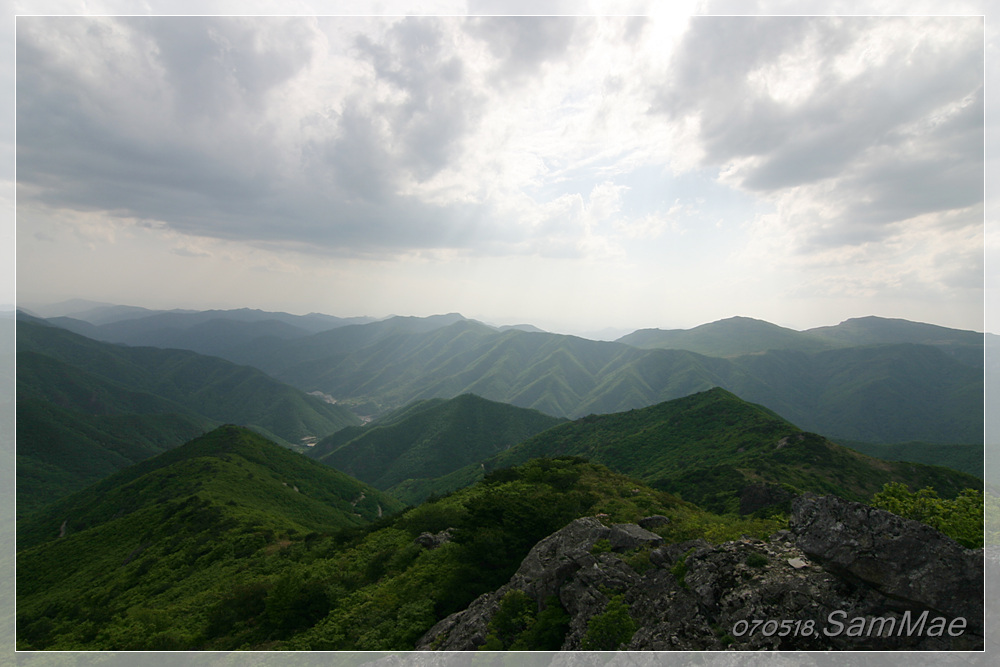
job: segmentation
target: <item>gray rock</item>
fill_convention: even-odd
[[[614,524],[610,530],[609,540],[613,550],[618,552],[627,551],[649,545],[658,546],[664,543],[663,538],[635,524]]]
[[[769,537],[770,541],[774,543],[791,541],[795,538],[791,531],[784,529],[777,531]]]
[[[580,650],[591,619],[605,610],[611,597],[620,594],[638,628],[623,649],[640,651],[761,650],[982,650],[982,553],[964,549],[930,529],[871,508],[837,499],[807,496],[796,501],[791,533],[769,543],[748,539],[714,545],[702,540],[660,545],[636,524],[620,524],[607,529],[596,517],[580,518],[536,544],[505,586],[479,597],[467,609],[443,619],[420,639],[417,649],[472,650],[483,644],[502,597],[512,589],[522,590],[542,607],[554,594],[571,619],[561,649]],[[831,614],[843,614],[842,620],[882,618],[899,624],[904,614],[924,611],[947,616],[965,615],[970,629],[961,636],[850,636],[845,632],[829,634]],[[632,552],[589,553],[599,539],[608,539],[613,544],[658,545],[648,553],[652,567],[643,567]],[[913,580],[923,577],[940,578],[941,586]],[[776,631],[782,621],[796,630],[780,634]],[[821,567],[788,567],[798,563],[818,563]],[[969,598],[964,601],[957,599],[950,586]],[[946,573],[948,567],[958,567],[959,573]]]
[[[429,532],[422,532],[413,542],[427,549],[434,549],[451,540],[451,528],[433,534]]]
[[[522,590],[537,601],[542,602],[558,592],[579,569],[597,565],[597,558],[589,552],[598,539],[607,539],[611,531],[595,517],[585,517],[576,520],[536,544],[522,562],[510,582],[496,591],[482,595],[471,603],[467,609],[448,616],[433,626],[417,643],[416,650],[472,650],[485,643],[489,623],[498,610],[500,601],[509,590],[516,588]]]
[[[643,518],[638,521],[639,526],[648,530],[661,526],[670,524],[670,520],[668,517],[661,515],[652,515]]]
[[[886,596],[914,608],[929,608],[951,617],[966,617],[973,632],[982,633],[983,552],[967,549],[927,525],[900,517],[889,512],[831,496],[805,494],[795,501],[789,523],[799,548],[831,570],[857,578]]]

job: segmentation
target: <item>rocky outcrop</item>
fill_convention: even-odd
[[[427,532],[423,532],[414,539],[414,543],[426,549],[435,549],[447,542],[451,541],[451,529],[447,529],[434,534]]]
[[[795,504],[789,520],[790,526],[797,535],[796,544],[807,554],[822,562],[827,569],[858,579],[906,608],[924,608],[949,617],[963,616],[968,619],[972,630],[982,635],[983,551],[964,548],[932,528],[921,523],[904,519],[887,511],[856,503],[846,502],[834,496],[820,497],[806,493]]]
[[[629,619],[620,650],[773,650],[980,650],[983,645],[982,608],[982,551],[967,550],[922,524],[837,498],[806,495],[794,501],[789,531],[779,531],[767,541],[748,539],[716,545],[700,540],[664,545],[661,537],[635,524],[604,525],[598,517],[580,518],[536,544],[506,585],[475,600],[467,609],[447,617],[430,629],[418,643],[417,649],[472,650],[484,645],[504,596],[514,590],[522,591],[542,609],[556,600],[569,617],[561,649],[578,650],[593,643],[598,618],[605,618],[624,603]]]
[[[448,616],[430,629],[418,644],[417,650],[472,650],[485,643],[489,624],[499,608],[499,602],[510,589],[522,590],[535,600],[543,601],[560,592],[565,585],[571,581],[579,570],[594,567],[599,561],[589,552],[599,540],[607,539],[611,532],[597,517],[586,517],[574,521],[562,529],[542,540],[532,548],[509,583],[494,592],[480,596],[467,609]]]

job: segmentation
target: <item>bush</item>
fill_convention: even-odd
[[[636,621],[629,615],[628,608],[624,601],[624,595],[620,594],[612,597],[603,612],[594,616],[588,621],[587,630],[581,642],[581,649],[591,651],[612,651],[617,650],[631,639],[638,627]]]
[[[570,617],[561,606],[556,596],[548,597],[544,610],[537,612],[537,603],[523,591],[515,589],[505,594],[500,603],[498,611],[489,624],[486,643],[479,650],[492,651],[508,650],[521,651],[555,651],[560,649],[569,628]]]
[[[485,650],[507,650],[514,642],[535,620],[537,606],[534,600],[521,590],[514,589],[507,592],[501,600],[498,610],[490,622],[487,643],[481,648]]]
[[[982,492],[974,489],[965,489],[955,498],[950,500],[940,498],[932,487],[927,487],[913,493],[902,483],[891,482],[884,485],[882,491],[874,495],[871,501],[873,507],[884,509],[900,516],[927,524],[968,548],[979,548],[983,547],[984,523],[984,500]]]

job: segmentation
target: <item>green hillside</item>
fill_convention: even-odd
[[[580,516],[605,515],[608,521],[633,521],[650,514],[665,514],[671,522],[656,529],[672,542],[704,537],[716,542],[746,534],[764,537],[780,526],[780,522],[717,518],[605,468],[576,459],[540,460],[499,472],[475,486],[363,528],[335,529],[352,518],[347,500],[359,492],[357,484],[326,467],[265,442],[244,430],[228,427],[123,472],[27,521],[18,559],[17,646],[23,650],[407,650],[439,619],[468,605],[477,596],[506,582],[535,542]],[[416,543],[418,535],[448,531],[436,549]],[[368,504],[357,510],[373,517],[375,490],[364,490]],[[65,537],[55,537],[65,520]],[[344,492],[330,491],[342,482]]]
[[[565,421],[539,412],[486,400],[470,393],[451,399],[431,399],[408,406],[368,426],[344,429],[321,441],[309,451],[308,455],[350,475],[381,489],[387,489],[407,479],[440,477],[467,465],[479,462],[539,432]],[[407,501],[413,503],[423,499],[408,494]]]
[[[185,351],[126,347],[98,342],[54,327],[21,321],[18,326],[17,377],[17,512],[19,516],[88,485],[117,470],[169,449],[226,422],[243,424],[285,445],[299,445],[305,436],[321,437],[361,420],[345,408],[328,404],[252,369]]]
[[[879,459],[890,461],[905,461],[929,465],[942,466],[969,474],[979,478],[984,478],[984,446],[980,444],[973,445],[951,444],[946,445],[918,442],[896,443],[867,443],[852,441],[837,441],[841,445]]]
[[[943,496],[952,497],[965,488],[983,489],[982,480],[943,468],[909,463],[880,461],[835,444],[819,436],[803,432],[768,409],[747,402],[718,388],[688,397],[629,412],[591,416],[550,429],[502,453],[485,464],[488,471],[542,456],[581,456],[643,480],[714,512],[732,512],[770,506],[797,492],[833,493],[849,499],[866,500],[890,481],[902,482],[913,488],[932,486]]]
[[[155,395],[211,419],[255,427],[293,444],[308,436],[323,436],[346,426],[359,423],[357,417],[343,407],[329,404],[286,385],[253,368],[182,350],[150,348],[134,348],[98,342],[61,329],[18,322],[18,352],[32,352],[44,355],[70,365],[78,370],[115,383],[129,390]],[[57,388],[44,383],[31,389],[43,392],[54,392]]]
[[[748,377],[756,380],[754,385],[745,387],[739,382],[719,383],[747,400],[765,405],[802,427],[831,437],[861,441],[890,443],[914,440],[948,444],[957,444],[982,441],[983,435],[983,370],[961,362],[938,347],[908,343],[834,349],[811,354],[783,350],[741,357],[731,361]]]
[[[18,523],[18,548],[23,549],[57,539],[63,521],[67,537],[94,529],[107,530],[106,526],[139,512],[157,512],[162,503],[195,496],[201,501],[238,508],[226,511],[247,519],[269,522],[299,531],[327,530],[360,524],[401,508],[400,503],[371,487],[278,445],[247,429],[226,425],[168,451],[111,475],[93,486],[49,505]]]
[[[84,488],[121,469],[160,453],[198,436],[215,427],[217,423],[200,417],[181,414],[145,414],[91,415],[62,408],[45,401],[22,397],[17,402],[17,472],[16,511],[19,518],[59,498]]]
[[[221,424],[172,401],[143,391],[134,390],[39,353],[26,350],[17,353],[17,517],[22,516],[49,502],[83,488],[116,471],[183,443]]]
[[[341,352],[295,365],[277,373],[277,377],[306,390],[320,390],[366,414],[380,414],[422,398],[448,398],[465,393],[573,419],[591,413],[610,413],[648,406],[719,386],[769,408],[806,429],[839,438],[875,442],[922,441],[944,443],[966,443],[981,440],[983,371],[933,346],[912,343],[831,349],[812,352],[786,349],[730,358],[710,357],[686,350],[640,349],[624,344],[592,341],[568,336],[510,330],[502,333],[475,322],[462,321],[424,333],[398,332]],[[348,335],[349,326],[326,334]]]

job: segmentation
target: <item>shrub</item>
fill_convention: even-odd
[[[631,639],[638,627],[637,623],[630,615],[622,593],[612,597],[607,604],[605,611],[592,617],[588,622],[586,632],[581,642],[581,649],[591,651],[612,651],[617,650]]]
[[[479,650],[490,651],[512,650],[519,651],[554,651],[560,649],[569,627],[570,618],[560,604],[556,596],[548,597],[544,610],[537,612],[537,604],[532,598],[522,591],[515,589],[505,594],[500,603],[498,611],[489,624],[486,642]]]
[[[874,495],[871,501],[872,506],[889,511],[905,518],[919,521],[928,525],[950,537],[967,548],[979,548],[983,547],[984,515],[984,500],[982,492],[974,489],[965,489],[955,498],[950,500],[940,498],[932,487],[926,487],[916,492],[911,492],[903,483],[891,482],[884,485],[882,491]]]
[[[601,553],[606,553],[612,551],[612,546],[609,540],[605,538],[597,540],[591,548],[590,553],[594,555]]]

